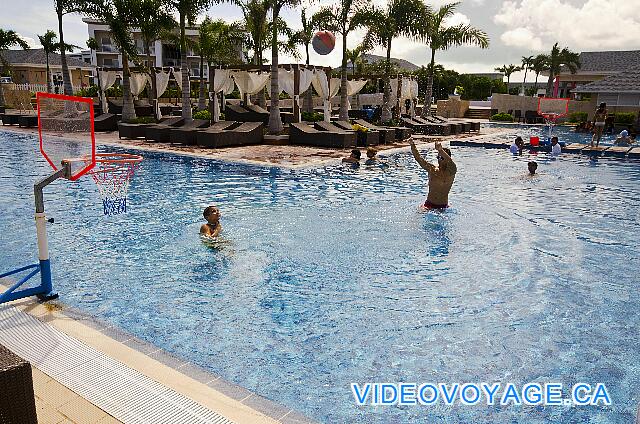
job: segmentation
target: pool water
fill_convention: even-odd
[[[289,170],[225,164],[204,159],[148,152],[132,183],[127,214],[104,218],[94,183],[86,178],[75,183],[59,181],[45,189],[46,212],[57,221],[48,227],[54,282],[62,301],[91,313],[249,389],[325,423],[514,423],[578,422],[627,423],[634,421],[640,393],[640,303],[638,274],[640,252],[640,162],[567,156],[556,159],[538,154],[539,176],[526,177],[528,155],[513,158],[506,150],[452,148],[459,170],[450,200],[452,207],[444,213],[419,213],[418,206],[425,199],[427,178],[407,152],[386,157],[389,168],[331,166],[318,169]],[[510,406],[358,407],[353,403],[350,382],[560,382],[569,387],[576,382],[605,383],[613,403],[607,407],[520,407]],[[50,171],[38,154],[36,137],[0,131],[0,270],[34,262],[37,256],[33,215],[33,182]],[[220,206],[227,245],[215,250],[199,241],[202,209],[211,202]]]

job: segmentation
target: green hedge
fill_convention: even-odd
[[[301,112],[301,117],[303,121],[310,121],[312,122],[321,121],[325,118],[324,117],[323,113],[315,112]]]
[[[616,123],[623,124],[627,124],[627,125],[635,123],[636,117],[635,113],[629,112],[631,113],[615,113],[614,116],[614,122]]]
[[[506,122],[513,122],[513,117],[511,114],[505,113],[496,113],[498,114],[494,114],[491,118],[491,120],[495,121]]]
[[[569,115],[568,122],[572,123],[587,122],[588,118],[588,113],[586,112],[574,112]]]

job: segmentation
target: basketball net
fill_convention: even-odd
[[[549,142],[552,136],[553,128],[556,124],[557,120],[568,115],[569,98],[552,98],[540,97],[538,105],[538,114],[542,116],[545,120],[545,122],[549,129],[548,136]]]
[[[115,215],[127,212],[127,196],[132,176],[143,158],[140,155],[115,153],[103,153],[101,154],[96,154],[96,165],[88,172],[92,177],[98,188],[98,190],[103,202],[103,211],[105,215]]]

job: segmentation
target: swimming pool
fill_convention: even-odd
[[[137,336],[199,364],[232,381],[326,423],[476,422],[587,422],[628,423],[634,420],[640,390],[638,326],[640,322],[637,270],[639,261],[640,163],[606,159],[593,162],[582,156],[565,156],[556,161],[538,154],[540,176],[525,177],[527,156],[514,158],[507,151],[453,148],[459,170],[448,212],[423,214],[416,210],[425,197],[426,177],[407,153],[389,156],[389,169],[332,167],[296,170],[230,165],[203,159],[148,153],[130,189],[129,213],[105,218],[93,181],[57,182],[45,190],[47,213],[57,221],[48,227],[54,282],[62,301],[114,323]],[[355,407],[350,382],[503,382],[556,381],[568,385],[582,381],[606,383],[613,403],[610,407]],[[31,263],[36,256],[32,190],[34,181],[49,169],[36,153],[36,137],[0,131],[0,231],[3,235],[0,270]],[[228,246],[218,251],[202,245],[197,236],[203,207],[212,201],[220,206]]]

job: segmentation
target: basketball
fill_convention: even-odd
[[[334,49],[335,45],[335,36],[331,32],[327,31],[317,31],[312,40],[312,45],[315,51],[316,52],[321,55],[326,55],[330,53]]]

